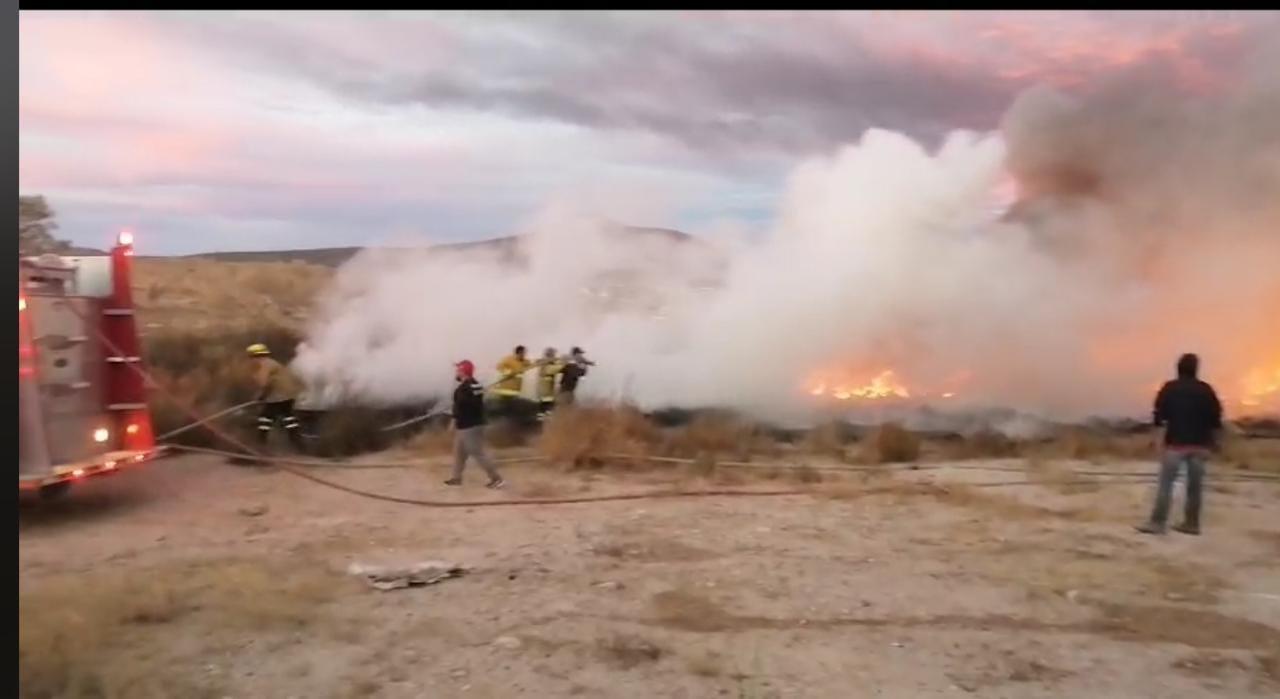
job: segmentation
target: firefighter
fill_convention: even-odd
[[[273,358],[269,349],[264,343],[254,343],[247,348],[247,353],[255,364],[254,377],[259,389],[256,400],[262,405],[258,421],[259,438],[263,445],[269,444],[270,432],[276,423],[280,423],[295,449],[302,450],[303,443],[299,428],[300,424],[294,413],[294,404],[302,389],[302,382],[291,370]]]
[[[492,386],[492,394],[496,397],[499,411],[505,414],[510,413],[513,405],[520,397],[522,393],[523,375],[533,366],[526,357],[526,349],[523,345],[515,346],[512,354],[502,359],[497,365],[498,379]]]
[[[580,379],[587,374],[587,366],[594,366],[595,363],[587,359],[581,347],[573,347],[568,360],[561,368],[560,390],[558,400],[561,405],[570,405],[574,403],[576,387]]]
[[[555,348],[547,347],[542,358],[537,362],[538,372],[538,419],[543,421],[554,407],[556,399],[556,387],[557,379],[565,365],[558,357]]]
[[[486,422],[484,402],[484,388],[474,379],[474,366],[471,361],[463,360],[455,364],[455,379],[458,384],[453,395],[452,410],[454,433],[454,466],[450,477],[444,484],[451,486],[460,486],[468,457],[476,460],[489,477],[487,487],[494,489],[502,488],[505,484],[491,459],[487,455],[484,448],[484,426]]]

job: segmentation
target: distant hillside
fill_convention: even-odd
[[[296,250],[227,252],[204,253],[182,257],[186,259],[199,259],[223,262],[300,262],[329,267],[337,267],[349,260],[364,248],[357,247],[334,247]],[[507,236],[498,238],[469,242],[432,245],[430,250],[442,252],[462,252],[489,249],[508,254],[514,253],[521,236]],[[685,242],[693,239],[688,234],[672,229],[646,227],[618,226],[618,233],[624,235],[663,237],[676,242]]]

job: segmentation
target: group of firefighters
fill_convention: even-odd
[[[593,364],[580,347],[573,347],[567,357],[560,357],[554,348],[547,348],[541,358],[532,361],[527,358],[525,346],[519,345],[497,364],[498,379],[488,387],[498,410],[510,412],[511,405],[522,397],[523,377],[529,370],[537,369],[537,418],[543,421],[557,404],[565,405],[573,403],[579,381]],[[295,403],[304,388],[303,382],[287,366],[276,360],[266,344],[254,343],[245,350],[254,364],[254,380],[258,390],[256,400],[261,407],[257,422],[259,440],[265,445],[277,423],[282,427],[295,449],[302,450],[303,444],[299,421],[294,412]],[[475,379],[475,366],[470,360],[462,360],[455,365],[456,386],[450,411],[455,431],[455,462],[452,477],[445,482],[449,485],[460,485],[462,472],[468,458],[474,458],[490,477],[488,487],[499,488],[505,484],[483,447],[483,427],[486,421],[486,388]]]
[[[538,372],[537,386],[538,418],[544,420],[557,403],[571,405],[579,380],[594,363],[586,358],[581,348],[573,347],[568,358],[558,356],[555,348],[547,348],[540,359],[530,361],[526,355],[526,348],[519,344],[511,354],[503,358],[497,365],[498,378],[491,388],[493,393],[500,401],[510,401],[522,395],[523,376],[528,370],[536,368]]]

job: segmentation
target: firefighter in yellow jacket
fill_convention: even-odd
[[[564,367],[564,363],[558,358],[555,348],[547,348],[542,358],[537,361],[538,373],[538,419],[544,419],[554,407],[556,396],[556,386],[557,380]]]
[[[301,380],[285,366],[273,358],[266,344],[256,343],[246,349],[254,364],[254,378],[259,390],[256,400],[262,405],[258,420],[259,440],[265,445],[269,442],[270,432],[277,422],[281,424],[294,448],[301,450],[303,443],[299,429],[301,425],[294,413],[294,405],[303,388]]]
[[[533,365],[526,357],[526,348],[522,345],[514,348],[513,353],[502,359],[497,366],[498,378],[492,387],[492,394],[497,398],[504,408],[512,401],[519,398],[522,394],[523,376]]]

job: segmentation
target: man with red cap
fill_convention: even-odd
[[[452,409],[455,431],[454,451],[455,461],[451,477],[445,481],[446,485],[457,486],[462,484],[462,475],[468,458],[473,458],[485,471],[489,477],[488,488],[502,488],[505,484],[494,464],[484,450],[484,426],[486,421],[484,402],[485,389],[474,377],[474,364],[467,359],[455,364],[457,386],[453,394]]]

